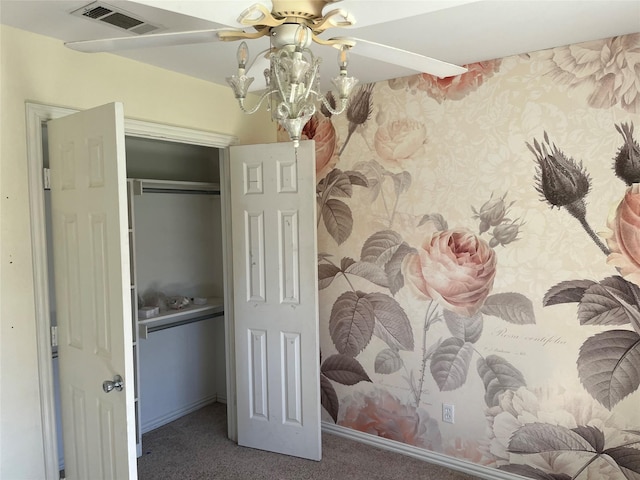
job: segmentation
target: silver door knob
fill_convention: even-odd
[[[107,380],[103,382],[102,387],[105,393],[109,393],[113,390],[122,391],[123,389],[123,378],[119,375],[115,375],[113,381]]]

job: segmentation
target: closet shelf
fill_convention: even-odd
[[[224,307],[222,298],[209,298],[207,304],[203,305],[190,305],[179,310],[169,310],[161,312],[156,316],[151,318],[138,320],[139,330],[139,338],[147,338],[148,334],[153,332],[212,318],[218,317],[224,315]]]
[[[196,194],[220,194],[220,183],[180,181],[151,179],[140,179],[132,178],[133,190],[134,195],[141,195],[146,192],[149,193],[173,193]]]

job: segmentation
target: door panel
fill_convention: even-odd
[[[314,142],[302,142],[296,155],[290,143],[231,147],[231,214],[234,243],[233,255],[238,424],[238,443],[242,445],[317,460],[321,458],[316,235]]]
[[[134,368],[132,346],[132,322],[126,193],[126,172],[123,105],[115,103],[50,121],[48,125],[52,207],[53,247],[59,344],[60,383],[66,479],[136,479],[135,415],[134,406]],[[123,378],[124,390],[103,392],[102,381],[114,379],[117,374]]]

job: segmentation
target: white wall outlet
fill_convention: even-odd
[[[442,418],[443,422],[449,423],[453,424],[455,419],[454,412],[454,405],[450,404],[444,404],[443,402],[442,407]]]

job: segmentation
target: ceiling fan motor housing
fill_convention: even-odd
[[[294,17],[303,18],[309,20],[313,20],[322,18],[322,11],[325,5],[339,0],[274,0],[273,2],[272,15],[276,18],[287,18]]]
[[[307,25],[296,23],[285,23],[276,27],[272,27],[270,32],[272,45],[276,48],[284,48],[290,46],[298,46],[301,48],[308,48],[312,42],[313,35],[311,30]]]

